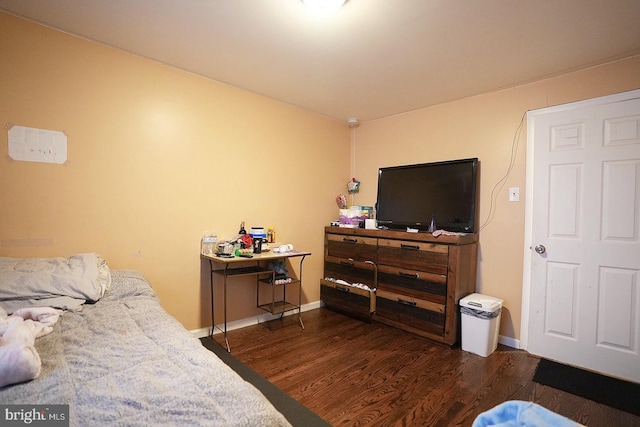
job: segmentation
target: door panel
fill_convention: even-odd
[[[575,332],[577,309],[577,287],[579,266],[575,264],[549,262],[547,266],[546,299],[545,323],[544,330],[545,334],[555,335],[561,337],[572,339],[576,339],[576,332]]]
[[[604,163],[603,172],[602,240],[625,240],[631,242],[638,242],[638,215],[637,196],[640,179],[640,164],[638,160],[628,161],[609,161]]]
[[[530,204],[531,234],[527,239],[531,244],[531,250],[527,251],[525,265],[530,266],[528,293],[523,299],[528,302],[526,345],[528,352],[558,361],[634,381],[640,382],[640,189],[640,90],[613,99],[609,97],[530,112],[528,117],[530,153],[533,157],[532,187],[532,200]]]
[[[578,230],[578,220],[580,212],[579,196],[581,192],[581,179],[582,169],[580,164],[564,164],[560,165],[551,165],[549,176],[549,237],[571,237],[576,238]]]
[[[637,271],[626,269],[603,267],[600,272],[599,289],[603,290],[599,298],[598,315],[597,345],[615,350],[622,350],[632,352],[637,352],[637,344],[633,339],[636,334],[634,330],[637,326],[634,315],[639,309],[635,295],[637,291],[638,275]]]

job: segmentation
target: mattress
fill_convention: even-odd
[[[78,311],[66,311],[53,327],[53,331],[36,339],[35,346],[42,362],[41,373],[33,380],[0,388],[0,404],[29,405],[69,405],[69,426],[105,425],[146,426],[150,425],[193,426],[286,426],[290,423],[255,387],[243,379],[213,353],[208,350],[161,307],[157,296],[146,279],[136,270],[112,270],[110,285],[102,297],[94,303],[85,303]]]

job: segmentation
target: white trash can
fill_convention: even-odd
[[[461,346],[463,350],[479,355],[483,357],[487,357],[496,350],[498,342],[498,337],[501,313],[503,300],[489,296],[477,293],[473,293],[463,298],[459,302],[461,313]]]

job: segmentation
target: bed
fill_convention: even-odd
[[[15,291],[6,291],[16,284],[24,287],[22,273],[16,277],[15,258],[0,259],[0,317],[0,343],[3,323],[15,318],[12,313],[22,309],[14,305],[45,304],[52,299],[67,308],[53,308],[62,315],[51,325],[45,325],[33,343],[41,364],[37,378],[0,387],[0,405],[69,405],[68,419],[71,426],[110,425],[142,426],[155,425],[205,426],[209,425],[240,426],[286,426],[291,424],[256,387],[246,381],[212,352],[208,350],[161,307],[157,296],[147,281],[139,272],[131,270],[105,270],[106,263],[96,256],[95,261],[89,256],[89,264],[96,261],[97,269],[87,268],[93,280],[90,289],[102,295],[73,295],[72,300],[85,300],[81,303],[60,300],[64,295],[52,294],[49,290],[36,298],[15,297]],[[45,279],[43,287],[52,286],[53,280]],[[23,322],[40,323],[34,317]]]

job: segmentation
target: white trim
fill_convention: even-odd
[[[229,331],[255,325],[279,318],[279,315],[272,315],[267,313],[247,318],[238,320],[227,323],[227,330]],[[520,341],[514,338],[499,335],[498,342],[503,345],[516,349],[520,349]],[[209,336],[211,327],[192,330],[189,332],[197,339]],[[305,304],[301,307],[301,311],[304,312],[323,307],[324,303],[321,301],[317,301]],[[296,310],[285,313],[285,316],[296,315]],[[221,334],[220,330],[216,329],[214,334]]]
[[[571,102],[532,110],[528,111],[537,115],[542,114],[553,113],[592,106],[605,105],[605,104],[621,102],[640,98],[640,89],[637,89],[589,99],[586,100]]]
[[[521,348],[526,350],[528,342],[529,310],[530,302],[531,256],[533,233],[533,208],[534,134],[534,123],[536,116],[590,106],[601,105],[640,98],[640,89],[600,97],[533,110],[527,112],[527,141],[526,164],[526,181],[525,224],[524,247],[523,276],[520,341]]]
[[[276,315],[266,313],[247,318],[228,322],[227,323],[227,331],[229,331],[255,325],[280,318],[280,314]],[[212,327],[206,327],[193,330],[190,331],[193,336],[198,339],[209,336]],[[322,306],[321,300],[301,305],[301,312],[304,312],[319,308]],[[297,310],[292,310],[284,313],[284,316],[288,316],[297,314]],[[213,335],[221,333],[221,331],[216,327]],[[221,329],[223,325],[219,325]]]
[[[498,338],[498,342],[503,345],[516,349],[521,349],[520,345],[520,341],[514,338],[504,336],[500,335]]]
[[[522,349],[526,349],[528,342],[529,308],[530,302],[531,255],[533,224],[533,182],[534,160],[534,142],[533,123],[535,119],[535,111],[541,110],[527,111],[527,139],[525,181],[525,198],[524,247],[522,294],[521,317],[520,344]]]

